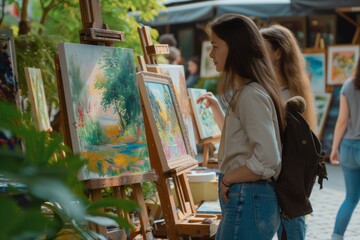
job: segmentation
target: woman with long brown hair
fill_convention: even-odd
[[[222,218],[215,239],[254,239],[271,240],[275,234],[280,223],[280,213],[274,187],[271,178],[277,179],[281,168],[281,141],[280,136],[284,126],[284,109],[279,92],[276,87],[274,71],[266,54],[265,44],[256,25],[246,16],[235,14],[226,14],[210,22],[208,26],[212,49],[210,56],[213,60],[217,71],[223,73],[218,86],[218,93],[222,101],[228,105],[226,117],[222,111],[219,103],[212,93],[207,93],[199,97],[198,102],[206,101],[208,107],[212,108],[218,124],[222,130],[222,134],[218,156],[219,166],[221,173],[219,177],[219,198],[222,211]]]

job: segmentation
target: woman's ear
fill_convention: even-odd
[[[274,57],[275,61],[279,61],[281,58],[281,53],[279,49],[278,49],[274,51]]]

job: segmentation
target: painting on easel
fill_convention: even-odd
[[[18,83],[17,82],[17,69],[16,62],[14,41],[13,37],[13,33],[11,29],[8,29],[0,31],[0,99],[6,100],[10,102],[20,104],[17,100]]]
[[[196,156],[197,153],[196,144],[195,132],[192,119],[191,112],[191,107],[188,98],[186,84],[185,73],[183,65],[160,64],[158,65],[153,65],[155,67],[160,70],[162,74],[170,76],[173,83],[174,88],[179,104],[180,111],[183,117],[184,123],[187,130],[188,136],[190,143],[191,148]],[[152,65],[148,65],[150,68]]]
[[[328,63],[327,85],[341,85],[346,80],[352,76],[355,70],[357,62],[359,57],[360,51],[359,45],[339,45],[335,46],[330,46],[328,49],[328,60],[327,65]]]
[[[45,94],[44,88],[43,81],[40,69],[36,68],[25,68],[25,73],[28,89],[28,93],[31,105],[34,121],[36,126],[39,131],[47,131],[51,130],[51,127],[48,113],[48,109]]]
[[[212,108],[206,108],[205,106],[205,102],[204,100],[201,104],[197,104],[196,101],[201,95],[207,92],[206,89],[201,89],[189,88],[188,90],[192,107],[193,109],[194,114],[200,137],[202,140],[205,139],[219,136],[221,133],[220,129],[217,124],[215,120],[214,115],[211,109]]]
[[[81,154],[82,158],[88,161],[87,168],[84,169],[78,178],[86,179],[143,173],[151,171],[139,94],[136,82],[133,53],[132,49],[127,49],[99,46],[64,43],[59,45],[59,55],[69,124],[73,151]]]
[[[139,72],[137,76],[140,92],[143,100],[147,118],[150,124],[152,136],[154,137],[157,150],[162,166],[164,172],[188,164],[193,164],[198,162],[191,155],[192,153],[187,135],[186,128],[185,128],[172,82],[170,77],[163,75],[145,72]]]
[[[305,59],[307,72],[308,72],[310,81],[311,81],[311,85],[314,92],[325,92],[326,80],[326,68],[325,53],[310,53],[308,54],[303,54]]]
[[[331,93],[314,93],[317,117],[317,122],[318,136],[321,138],[325,125],[325,123],[328,113],[331,101],[332,95]]]

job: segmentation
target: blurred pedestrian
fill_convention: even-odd
[[[360,110],[359,106],[360,100],[360,60],[359,58],[356,70],[355,77],[345,81],[341,89],[339,113],[334,132],[334,136],[332,146],[332,150],[330,156],[330,163],[336,165],[340,164],[342,169],[346,188],[346,195],[344,200],[338,211],[332,236],[332,240],[342,240],[347,227],[350,221],[353,212],[359,202],[360,194],[360,114]]]

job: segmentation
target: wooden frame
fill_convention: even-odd
[[[316,40],[316,36],[319,32],[322,39],[323,37],[325,46],[334,45],[336,42],[336,32],[337,28],[336,23],[336,15],[332,14],[333,15],[317,15],[309,16],[308,19],[308,46],[312,46],[315,44]]]
[[[197,104],[197,100],[199,96],[207,92],[206,89],[189,88],[188,91],[189,96],[195,119],[196,124],[199,132],[200,140],[202,140],[210,138],[216,138],[220,136],[221,135],[221,131],[217,124],[212,111],[211,108],[206,108],[205,105],[206,103],[204,102],[200,104]]]
[[[32,112],[34,120],[36,126],[39,131],[51,131],[51,127],[48,113],[48,109],[45,94],[41,70],[37,68],[29,68],[24,68],[26,80],[28,88],[28,95],[30,100]]]
[[[139,87],[143,102],[145,111],[144,113],[147,117],[155,143],[157,151],[159,155],[163,172],[166,172],[175,169],[184,169],[192,165],[197,164],[197,162],[191,154],[192,153],[186,131],[177,100],[171,78],[167,76],[148,72],[138,72],[137,76]],[[162,127],[159,118],[162,113],[165,119],[170,118],[171,122],[167,125],[175,134],[168,138],[161,134],[169,129],[162,129]],[[159,91],[155,90],[155,87],[163,88],[164,94],[169,94],[168,99],[160,99],[159,95],[154,94],[155,91],[158,94],[163,94]],[[172,147],[176,151],[169,151],[170,146],[168,141],[176,141],[172,143]],[[155,113],[154,108],[159,109],[159,112]],[[162,120],[166,124],[167,120]],[[159,105],[154,106],[155,102]],[[166,101],[168,105],[164,105]],[[176,138],[171,140],[174,136]]]
[[[13,32],[11,29],[0,30],[0,41],[1,45],[0,52],[0,63],[1,67],[0,78],[0,99],[3,99],[16,104],[20,110],[20,106],[18,78],[17,65],[15,52],[15,48]]]
[[[74,153],[81,153],[83,159],[88,159],[88,165],[79,173],[79,178],[83,180],[104,177],[111,177],[124,175],[143,174],[151,171],[141,106],[135,75],[135,68],[133,60],[133,53],[131,49],[125,49],[101,46],[78,44],[64,43],[59,45],[59,51],[63,89],[65,96],[66,106],[69,124],[72,147]],[[123,92],[114,92],[115,90],[126,89],[127,98],[121,98]],[[118,77],[110,77],[115,75]]]
[[[317,117],[317,121],[318,137],[321,139],[322,134],[324,130],[325,124],[330,106],[330,105],[332,98],[332,94],[330,93],[320,92],[322,93],[316,92],[314,93],[316,109]]]
[[[304,16],[295,16],[293,17],[276,17],[270,18],[270,21],[273,22],[277,23],[291,30],[298,41],[300,49],[301,48],[306,48],[307,36],[307,32],[306,17]]]
[[[315,92],[325,92],[326,90],[326,72],[327,74],[326,67],[326,55],[325,51],[321,51],[319,52],[309,53],[305,53],[303,54],[306,64],[306,68],[309,75],[309,78],[311,82],[312,90]]]
[[[360,50],[359,45],[334,45],[328,47],[327,58],[327,85],[340,85],[346,80],[352,76],[356,67],[357,62],[359,58]]]

